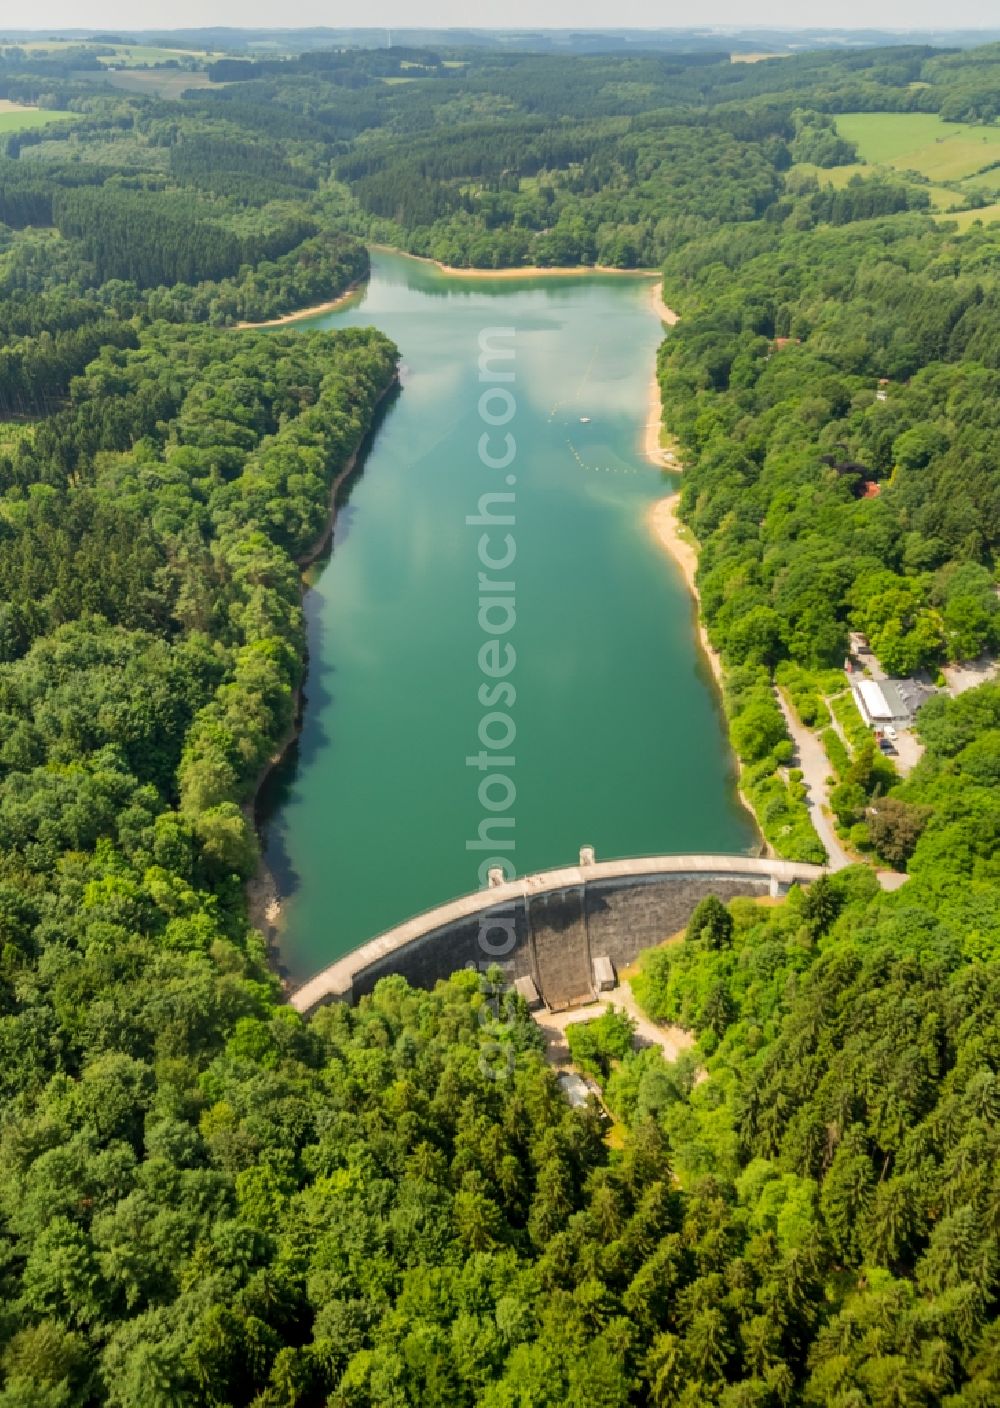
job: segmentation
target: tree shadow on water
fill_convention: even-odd
[[[288,827],[285,810],[292,799],[300,773],[313,762],[321,750],[333,741],[336,697],[332,679],[336,674],[323,609],[323,596],[314,588],[338,546],[342,545],[357,519],[357,510],[350,505],[351,496],[363,478],[378,430],[394,406],[400,387],[392,388],[377,408],[371,426],[359,448],[354,467],[336,491],[331,527],[324,545],[306,570],[303,603],[307,642],[304,679],[298,706],[297,734],[263,782],[255,800],[254,816],[265,864],[273,880],[277,895],[283,903],[295,896],[302,880],[294,865],[288,845]]]

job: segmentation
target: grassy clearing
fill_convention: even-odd
[[[76,114],[66,112],[26,106],[4,99],[0,101],[0,134],[42,127],[54,122],[71,120]]]
[[[864,722],[856,706],[851,689],[846,689],[842,694],[828,699],[828,705],[852,748],[856,753],[871,737],[870,731]]]
[[[954,210],[956,206],[963,204],[965,197],[953,188],[932,185],[926,188],[930,197],[932,212],[936,213]]]
[[[814,177],[821,186],[827,185],[837,189],[843,189],[855,175],[864,179],[870,178],[873,174],[872,168],[862,163],[856,163],[830,168],[824,168],[805,162],[790,166],[788,176]]]
[[[833,771],[838,781],[843,781],[850,766],[851,758],[845,745],[838,732],[833,727],[823,730],[821,737],[821,741]]]
[[[935,217],[942,222],[954,222],[962,233],[978,220],[986,224],[994,223],[1000,220],[1000,201],[977,209],[962,211],[949,214],[939,214]]]
[[[944,122],[935,114],[855,113],[841,115],[836,119],[837,129],[842,136],[856,145],[862,158],[872,165],[886,165],[900,171],[915,171],[933,181],[948,182],[969,177],[1000,160],[1000,127],[986,127],[969,124]]]

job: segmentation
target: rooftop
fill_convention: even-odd
[[[854,681],[852,686],[863,715],[870,723],[891,722],[910,722],[920,708],[935,692],[932,688],[912,678],[875,680],[863,678]]]

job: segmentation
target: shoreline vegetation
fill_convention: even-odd
[[[701,614],[699,593],[696,584],[698,553],[696,547],[684,536],[678,513],[680,493],[676,490],[649,506],[645,516],[647,527],[656,541],[677,565],[695,605],[699,640],[716,682],[721,690],[722,678],[721,658],[710,642]],[[675,473],[682,472],[683,467],[679,460],[669,467],[664,464],[664,450],[660,443],[663,421],[663,403],[659,378],[655,367],[649,385],[648,411],[643,444],[643,456],[657,468]],[[662,297],[662,283],[652,289],[652,307],[665,325],[673,327],[679,320],[679,315],[666,305]]]
[[[657,269],[623,269],[611,266],[591,265],[550,267],[544,266],[518,266],[500,269],[481,269],[450,266],[426,256],[419,256],[393,246],[372,243],[369,249],[403,256],[435,267],[450,277],[496,280],[504,279],[604,275],[628,276],[638,278],[661,279]],[[369,278],[368,274],[355,280],[335,298],[294,310],[267,320],[257,321],[240,321],[233,325],[235,330],[252,330],[286,326],[336,310],[345,304],[366,285]],[[673,326],[680,317],[663,302],[661,281],[652,288],[652,306],[659,319],[668,326]]]
[[[368,273],[362,277],[354,280],[336,297],[318,304],[291,311],[274,318],[257,322],[241,321],[233,325],[235,330],[251,330],[287,326],[308,318],[333,311],[342,306],[361,290],[368,281]]]
[[[701,614],[700,596],[696,583],[698,550],[684,535],[684,530],[678,516],[680,493],[675,492],[651,504],[646,513],[646,523],[654,539],[673,560],[680,572],[697,611],[698,638],[720,690],[723,682],[721,658],[710,642]]]
[[[696,582],[698,550],[688,537],[678,515],[680,492],[676,491],[650,504],[645,515],[646,525],[652,537],[679,570],[692,601],[697,644],[708,665],[723,713],[723,726],[727,742],[735,767],[737,796],[754,824],[765,856],[774,857],[777,853],[762,831],[756,811],[742,785],[745,765],[738,756],[732,742],[728,716],[723,707],[724,674],[720,654],[711,644],[702,612],[700,595]]]
[[[401,255],[419,262],[432,265],[449,276],[474,279],[503,280],[522,278],[587,276],[596,274],[605,275],[662,279],[659,268],[622,268],[615,266],[593,265],[545,266],[536,265],[510,266],[499,268],[482,268],[448,265],[432,257],[417,255],[396,246],[373,242],[368,247],[372,250]]]
[[[697,644],[707,663],[722,707],[724,677],[720,653],[711,644],[704,620],[696,578],[698,563],[698,549],[686,534],[678,515],[680,492],[676,490],[650,505],[645,514],[645,525],[656,543],[672,561],[680,572],[692,602]],[[648,410],[642,446],[643,455],[650,464],[663,471],[682,473],[683,465],[675,457],[670,465],[665,463],[665,451],[659,442],[663,426],[663,402],[659,377],[654,367],[649,389]],[[723,727],[736,768],[736,790],[742,805],[752,819],[766,855],[771,856],[776,852],[763,834],[756,812],[742,786],[744,767],[732,745],[728,718],[723,708]],[[662,282],[652,288],[652,307],[665,326],[672,327],[679,321],[679,315],[667,306],[662,297]]]
[[[278,944],[284,897],[281,893],[276,877],[264,858],[263,840],[257,818],[260,794],[265,784],[301,733],[304,718],[303,697],[308,671],[308,659],[306,668],[293,696],[294,708],[292,722],[274,751],[261,768],[251,794],[243,805],[244,815],[258,837],[258,857],[256,869],[245,885],[248,923],[263,935],[271,960],[270,965],[286,993],[291,991],[292,984],[282,969],[280,950]],[[372,421],[332,481],[330,488],[328,513],[324,526],[311,546],[295,560],[300,576],[300,599],[304,600],[308,585],[307,572],[330,544],[337,517],[337,496],[342,486],[356,469],[359,459],[372,437],[381,408],[399,386],[398,368],[375,403]]]

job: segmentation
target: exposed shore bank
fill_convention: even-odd
[[[653,310],[664,324],[672,327],[680,321],[680,315],[666,304],[663,299],[662,288],[662,276],[651,290]]]
[[[280,953],[277,945],[280,929],[282,899],[275,876],[264,860],[263,849],[259,846],[257,866],[254,875],[247,881],[245,889],[249,924],[263,934],[272,958],[272,968],[279,974],[284,990],[289,991],[289,985],[280,968]],[[380,410],[399,385],[398,368],[375,403],[371,424],[331,483],[327,517],[321,532],[307,550],[295,560],[301,575],[300,596],[305,596],[307,571],[329,544],[337,517],[337,497],[339,490],[356,468],[359,458],[369,443]],[[260,769],[251,794],[244,803],[242,810],[249,824],[256,830],[256,817],[260,793],[266,781],[280,763],[301,732],[303,715],[303,694],[306,675],[306,671],[294,692],[292,721],[275,750]]]
[[[677,513],[680,496],[678,491],[652,503],[646,514],[646,523],[654,539],[679,568],[693,601],[696,630],[699,644],[710,669],[721,699],[724,679],[720,655],[711,644],[703,618],[700,597],[696,583],[698,551],[685,535]],[[777,853],[762,834],[754,809],[739,782],[744,767],[733,752],[737,773],[737,792],[743,806],[752,820],[763,845],[765,855],[772,857]],[[727,741],[729,737],[728,722],[724,722]]]
[[[660,387],[657,375],[654,368],[647,399],[648,411],[642,435],[641,453],[645,459],[658,468],[670,468],[678,469],[679,465],[668,466],[666,462],[666,452],[660,444],[660,438],[662,430],[662,400]]]
[[[639,278],[662,278],[659,269],[640,268],[624,269],[613,266],[593,265],[559,266],[514,266],[495,269],[453,266],[427,256],[419,256],[403,249],[385,244],[373,243],[368,247],[373,250],[396,254],[433,266],[450,276],[474,279],[498,280],[555,276],[560,277],[582,276],[597,274]]]
[[[371,244],[370,249],[401,255],[433,266],[452,277],[495,280],[544,277],[565,277],[598,274],[661,280],[657,269],[623,269],[611,266],[594,265],[572,266],[521,266],[499,269],[482,269],[451,266],[425,256],[419,256],[389,245]],[[367,282],[368,275],[351,283],[340,295],[333,299],[286,313],[271,319],[259,321],[241,321],[233,325],[237,330],[250,330],[285,326],[333,311],[342,306]],[[678,320],[679,315],[668,307],[662,300],[662,282],[657,282],[652,289],[653,309],[664,324],[672,327]]]
[[[368,274],[354,281],[334,299],[287,313],[271,319],[258,322],[240,321],[233,326],[238,330],[249,330],[285,326],[312,317],[333,311],[345,304],[367,282]]]
[[[711,644],[704,621],[696,579],[698,552],[683,528],[678,516],[680,495],[678,490],[651,504],[645,516],[647,526],[655,541],[671,558],[679,569],[693,602],[695,627],[699,645],[708,664],[721,700],[724,678],[720,655]],[[684,466],[675,458],[666,463],[667,452],[659,445],[662,422],[662,398],[659,380],[654,368],[649,390],[648,413],[643,444],[643,456],[657,468],[680,472]],[[673,326],[678,320],[678,315],[663,303],[660,285],[653,288],[654,309],[666,325]],[[775,854],[761,834],[754,809],[737,780],[737,790],[741,803],[751,817],[769,856]],[[737,778],[742,775],[742,764],[736,758]],[[728,723],[725,728],[728,740]]]
[[[720,657],[711,644],[701,615],[700,598],[695,580],[698,562],[697,550],[683,534],[677,512],[680,494],[675,492],[652,504],[646,514],[646,522],[654,538],[672,558],[679,568],[696,607],[699,640],[718,685],[722,685],[722,670]]]
[[[642,437],[641,452],[643,457],[658,468],[678,470],[682,467],[673,454],[661,446],[661,436],[663,425],[663,413],[662,398],[656,363],[654,363],[648,394],[648,413]],[[662,294],[662,279],[650,286],[651,304],[654,313],[666,327],[672,327],[678,323],[680,316],[664,302]]]

